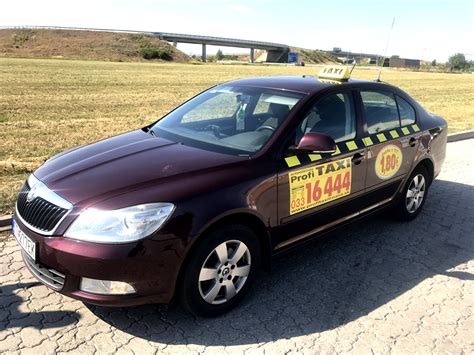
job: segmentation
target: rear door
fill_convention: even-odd
[[[328,94],[320,99],[307,111],[302,114],[297,129],[291,134],[292,145],[297,145],[303,135],[308,132],[318,132],[330,135],[337,142],[337,151],[333,154],[326,155],[312,154],[293,155],[287,150],[287,156],[282,157],[278,177],[278,217],[280,225],[280,232],[275,249],[279,249],[327,228],[352,215],[357,214],[360,207],[357,199],[363,196],[366,170],[365,149],[361,139],[360,129],[357,123],[353,92],[349,90]]]
[[[367,148],[366,198],[372,201],[366,201],[368,206],[373,206],[382,202],[387,202],[394,195],[403,179],[410,172],[419,144],[418,139],[420,135],[420,129],[416,123],[416,112],[409,102],[389,91],[369,90],[361,90],[360,95],[365,123],[363,143]]]

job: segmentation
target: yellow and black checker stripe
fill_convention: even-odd
[[[359,149],[383,143],[422,131],[417,124],[410,125],[386,131],[361,138],[337,143],[336,146],[336,152],[331,155],[334,156],[345,154]],[[296,166],[305,165],[317,161],[322,160],[322,156],[319,154],[306,154],[308,155],[290,156],[285,158],[286,167],[291,168]]]

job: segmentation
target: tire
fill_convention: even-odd
[[[247,294],[254,280],[256,272],[260,265],[260,247],[257,235],[249,228],[243,225],[228,225],[217,229],[204,236],[192,253],[184,269],[180,291],[181,304],[183,308],[195,315],[205,317],[216,317],[234,308]]]
[[[410,221],[417,217],[424,205],[426,200],[431,179],[427,170],[424,166],[421,165],[416,167],[408,179],[400,195],[395,208],[399,219],[405,221]]]

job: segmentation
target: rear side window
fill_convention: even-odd
[[[269,109],[270,103],[263,100],[259,100],[254,110],[253,114],[259,114],[268,113],[269,111]]]
[[[388,92],[372,91],[361,91],[361,95],[363,103],[369,134],[374,134],[400,127],[400,123],[397,106],[394,95]]]
[[[401,125],[404,126],[414,124],[416,120],[416,116],[414,108],[405,100],[398,96],[396,97],[397,101],[399,110]]]

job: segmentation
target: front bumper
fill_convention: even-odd
[[[181,239],[174,239],[162,241],[153,239],[145,239],[134,243],[110,245],[81,242],[65,238],[61,236],[42,236],[28,229],[19,219],[15,217],[15,221],[23,232],[36,243],[37,254],[36,262],[23,252],[25,264],[32,274],[41,282],[52,289],[70,297],[89,303],[108,306],[125,306],[152,303],[169,303],[173,298],[178,275],[186,250],[186,243]],[[95,294],[79,290],[80,282],[82,277],[94,279],[120,281],[130,283],[137,292],[129,295],[111,295]]]

